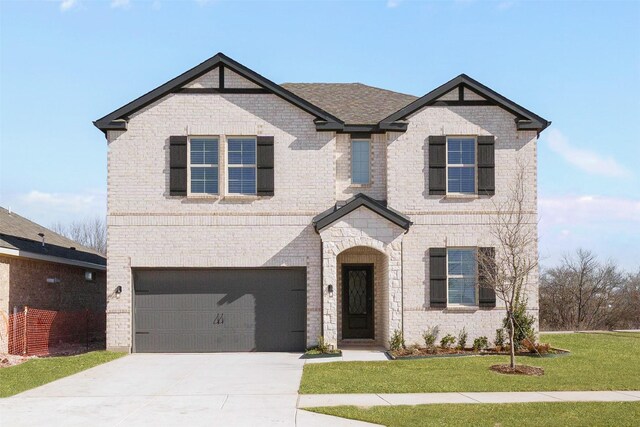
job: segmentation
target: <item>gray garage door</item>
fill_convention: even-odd
[[[135,306],[134,352],[219,352],[242,351],[304,351],[306,331],[306,272],[304,268],[277,269],[182,269],[138,270],[134,272]]]

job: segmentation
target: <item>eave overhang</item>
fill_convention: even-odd
[[[343,126],[344,124],[341,120],[322,109],[314,105],[259,74],[221,53],[219,53],[211,58],[120,108],[93,122],[95,126],[105,133],[110,130],[126,130],[128,121],[131,115],[158,100],[172,93],[240,93],[273,94],[287,101],[314,116],[317,120],[321,120],[333,126]],[[223,78],[218,89],[200,89],[192,90],[183,88],[187,84],[216,68],[220,68],[222,76],[225,68],[229,69],[257,85],[260,89],[247,89],[225,88]]]
[[[462,74],[414,101],[386,118],[381,120],[379,124],[380,128],[384,128],[400,121],[406,120],[408,116],[427,106],[434,105],[452,106],[467,105],[496,105],[515,115],[517,128],[519,130],[534,130],[540,133],[549,126],[551,122],[537,115],[503,96],[486,86],[464,74]],[[454,101],[441,101],[439,98],[457,87],[466,88],[486,99],[486,101],[466,101],[462,100]]]
[[[350,199],[343,205],[339,207],[337,205],[323,212],[315,217],[312,222],[316,232],[320,231],[351,212],[361,207],[369,209],[375,213],[407,231],[408,231],[412,223],[409,218],[394,210],[388,207],[383,203],[361,193],[359,193]]]

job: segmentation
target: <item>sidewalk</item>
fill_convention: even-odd
[[[351,405],[356,406],[378,406],[465,403],[473,404],[482,403],[514,403],[537,402],[583,402],[587,401],[600,402],[623,401],[640,401],[640,391],[552,391],[548,392],[476,392],[454,393],[376,394],[332,394],[300,395],[298,401],[298,408]]]

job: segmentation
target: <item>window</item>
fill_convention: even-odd
[[[476,306],[476,286],[477,280],[476,249],[452,249],[447,249],[447,266],[448,288],[448,304],[457,305]]]
[[[217,138],[194,138],[190,140],[189,172],[190,178],[190,194],[218,194],[218,159],[219,147]]]
[[[475,194],[476,191],[476,143],[475,138],[464,137],[449,137],[447,140],[447,193]]]
[[[228,140],[228,192],[231,194],[241,194],[256,195],[256,137],[230,137]]]
[[[352,168],[352,184],[370,184],[370,140],[352,140],[352,160],[351,164]]]

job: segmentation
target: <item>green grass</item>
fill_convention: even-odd
[[[362,362],[340,362],[305,365],[300,391],[305,394],[344,393],[407,393],[430,392],[499,391],[599,390],[640,390],[640,333],[597,333],[590,334],[543,335],[541,340],[553,346],[570,350],[571,354],[563,357],[547,358],[517,357],[517,363],[543,367],[546,375],[539,377],[513,376],[494,373],[487,368],[493,364],[509,362],[507,356],[479,356],[398,361]]]
[[[391,427],[398,426],[406,427],[417,426],[498,426],[505,427],[548,426],[571,427],[584,426],[638,426],[640,418],[640,402],[556,402],[552,403],[479,404],[448,404],[405,406],[379,406],[368,408],[360,408],[351,406],[312,408],[310,411],[379,424]]]
[[[53,381],[79,372],[123,356],[127,353],[122,353],[103,351],[97,351],[73,356],[55,357],[32,359],[25,362],[19,365],[0,369],[0,397],[7,397],[45,384]]]

